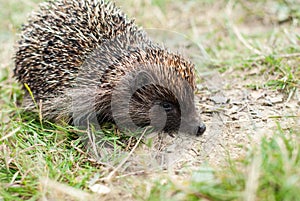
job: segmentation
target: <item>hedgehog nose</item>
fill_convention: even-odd
[[[199,126],[198,127],[196,135],[199,136],[201,135],[205,132],[206,128],[205,124],[202,124]]]

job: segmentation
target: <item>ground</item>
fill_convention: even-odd
[[[299,85],[300,71],[299,67],[300,55],[300,19],[299,6],[296,1],[265,0],[261,1],[200,1],[144,0],[116,1],[117,5],[147,31],[154,40],[182,53],[191,59],[196,65],[197,84],[196,101],[202,119],[208,127],[204,135],[199,137],[182,134],[174,137],[168,136],[155,136],[143,144],[128,151],[121,150],[124,155],[113,163],[105,161],[104,165],[87,155],[79,140],[61,137],[73,132],[75,128],[36,121],[29,117],[20,115],[20,108],[15,104],[22,96],[21,88],[12,77],[14,47],[21,24],[26,21],[26,17],[32,10],[37,8],[37,1],[14,0],[7,2],[0,0],[2,6],[0,14],[2,21],[0,25],[0,71],[1,109],[0,118],[1,125],[0,146],[0,200],[34,199],[55,200],[93,200],[97,198],[103,200],[249,200],[296,200],[300,187],[300,145],[300,102]]]

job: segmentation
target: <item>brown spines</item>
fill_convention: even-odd
[[[195,83],[194,76],[195,78],[194,71],[194,64],[183,58],[182,56],[171,53],[166,50],[162,49],[151,49],[149,50],[150,56],[148,57],[152,58],[151,57],[156,59],[155,62],[161,64],[165,65],[166,67],[171,68],[177,72],[177,74],[188,82],[189,82],[192,88],[195,89]]]

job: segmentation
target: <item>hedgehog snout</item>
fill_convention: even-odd
[[[206,125],[203,123],[201,123],[198,127],[197,129],[196,136],[200,136],[200,135],[204,134],[204,133],[206,130]]]
[[[189,123],[188,123],[186,127],[188,133],[192,134],[193,135],[199,136],[204,135],[202,134],[206,131],[206,127],[205,124],[201,122],[202,123],[196,122],[191,123],[193,122]]]
[[[188,133],[192,135],[201,136],[206,130],[206,125],[199,119],[201,118],[195,117],[191,118],[186,118],[182,117],[181,126],[180,131],[183,132]]]

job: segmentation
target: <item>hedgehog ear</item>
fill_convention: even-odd
[[[143,70],[144,71],[139,71],[136,75],[134,79],[134,81],[132,87],[133,91],[135,91],[140,88],[146,85],[148,85],[152,83],[153,81],[153,79],[149,72],[147,72]]]

